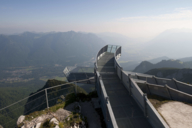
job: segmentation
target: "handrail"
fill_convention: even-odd
[[[113,113],[112,108],[110,102],[106,102],[106,105],[108,109],[109,113],[110,116],[112,121],[111,121],[113,125],[114,128],[118,128],[117,121],[116,123],[115,117]],[[105,101],[108,97],[107,93],[104,86],[103,82],[100,78],[99,81],[101,86],[101,90],[103,93],[105,99],[104,99]],[[96,71],[96,74],[99,79],[99,75],[100,75],[98,71]]]
[[[98,58],[104,51],[103,51],[105,47],[108,47],[108,45],[106,45],[100,49],[96,56],[96,65],[95,63],[96,68],[98,68],[97,64]],[[102,52],[102,53],[101,54],[101,52]]]
[[[171,79],[166,78],[162,78],[154,76],[151,77],[147,76],[143,76],[136,74],[136,76],[144,77],[148,78],[152,78],[162,80],[172,81],[172,80],[176,82],[177,83],[183,84],[192,88],[192,85],[190,84],[185,83],[177,80],[175,78]],[[159,84],[158,83],[158,85],[159,85]],[[179,89],[179,91],[180,91],[180,90]]]
[[[173,78],[173,80],[181,84],[184,84],[188,86],[192,87],[192,85],[190,84],[179,81]]]
[[[121,47],[122,46],[118,47],[118,50],[117,48],[115,54],[114,52],[115,62],[115,66],[117,64],[117,66],[121,68],[121,67],[117,61],[117,56],[120,54],[121,56]],[[117,53],[118,51],[119,53]],[[115,68],[116,68],[117,67],[115,67]]]
[[[154,115],[155,113],[155,115],[159,120],[162,126],[166,128],[170,128],[169,127],[167,124],[162,118],[157,111],[150,102],[148,98],[146,96],[144,99],[144,108],[141,108],[145,110],[144,111],[148,111],[144,109],[146,109],[146,106],[147,108],[146,103],[147,103],[153,112]],[[135,87],[141,94],[142,95],[144,96],[144,94],[137,84],[137,82],[136,82],[131,78],[128,79],[135,85]],[[160,86],[161,85],[155,85],[158,87],[165,88]],[[153,84],[148,84],[146,81],[145,84],[151,85]],[[152,120],[150,119],[152,118],[148,117],[149,120]],[[153,123],[150,125],[155,125]],[[131,94],[134,95],[134,93]],[[148,116],[147,114],[146,116]],[[139,103],[140,105],[140,102]]]
[[[101,87],[99,89],[102,93],[103,94],[101,98],[105,101],[105,106],[106,104],[109,112],[109,115],[111,119],[111,121],[113,128],[114,128],[118,127],[112,110],[111,107],[110,102],[106,102],[109,100],[104,86],[103,83],[102,79],[100,79],[100,75],[98,71],[96,70],[96,75],[99,80],[97,81],[99,82]],[[114,52],[114,65],[117,72],[117,74],[122,81],[123,79],[123,69],[119,64],[117,60],[118,60],[121,55],[121,47],[116,46],[116,48],[114,45],[110,47],[109,48],[107,44],[108,49],[104,49],[111,53],[113,53]],[[136,98],[134,97],[135,100],[138,100],[137,104],[141,107],[142,111],[144,109],[147,109],[146,103],[150,102],[148,100],[148,99],[145,101],[144,95],[140,88],[138,86],[133,79],[130,78],[129,80],[133,82],[132,83],[136,86],[133,88],[132,88],[130,84],[129,87],[130,88],[137,90],[136,93],[134,90],[133,92],[134,94],[132,95],[137,96],[135,93],[141,94]],[[153,111],[152,114],[154,114],[159,119],[159,123],[163,125],[163,126],[167,128],[167,126],[166,122],[164,122],[156,110],[152,107],[151,108],[151,103],[149,106],[152,110]],[[106,51],[103,51],[104,47],[98,52],[95,65],[96,69],[98,66],[97,63],[100,58],[100,56]],[[152,118],[148,119],[151,120],[152,120]],[[148,110],[144,110],[145,112]],[[115,53],[114,50],[115,50],[116,50]],[[110,48],[112,49],[109,49]],[[144,105],[144,108],[143,107]]]

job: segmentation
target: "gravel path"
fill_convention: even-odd
[[[173,102],[169,102],[162,105],[158,109],[158,110],[162,115],[165,119],[171,128],[192,128],[192,106],[179,102],[175,101]]]

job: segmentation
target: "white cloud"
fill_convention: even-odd
[[[183,8],[179,8],[174,10],[173,13],[159,15],[153,16],[144,16],[130,17],[126,17],[118,19],[112,22],[108,22],[105,27],[105,28],[108,27],[108,31],[109,30],[112,32],[117,32],[135,38],[141,37],[142,38],[152,38],[156,36],[162,32],[168,29],[179,29],[183,28],[192,29],[192,10],[188,10]]]
[[[154,20],[152,21],[159,20],[164,20],[162,21],[169,20],[184,20],[188,19],[192,20],[192,10],[186,10],[183,8],[178,8],[180,9],[175,9],[176,12],[169,14],[164,14],[156,16],[144,16],[130,17],[126,17],[118,19],[116,20],[121,21],[149,21]]]

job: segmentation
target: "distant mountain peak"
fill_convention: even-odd
[[[132,71],[137,72],[144,73],[152,69],[161,68],[181,68],[179,69],[184,68],[186,68],[187,65],[181,61],[179,60],[170,59],[168,60],[163,60],[155,64],[153,64],[147,61],[143,61]]]

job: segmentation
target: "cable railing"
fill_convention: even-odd
[[[90,80],[95,78],[90,78],[88,79],[78,81],[74,81],[72,82],[59,85],[47,88],[46,88],[35,93],[32,93],[31,95],[20,100],[7,106],[0,109],[0,126],[1,124],[4,128],[8,128],[15,127],[17,120],[20,115],[27,115],[35,111],[40,111],[53,106],[60,102],[60,101],[64,101],[66,99],[62,99],[61,96],[64,97],[69,94],[74,93],[79,93],[82,91],[78,90],[78,89],[76,84],[74,83]]]

